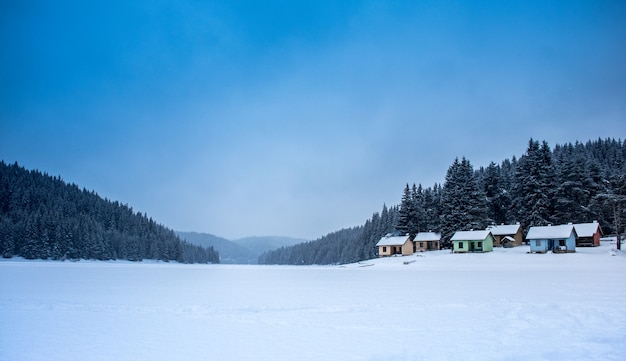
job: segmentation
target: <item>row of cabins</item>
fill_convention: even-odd
[[[576,246],[600,246],[601,230],[598,221],[591,223],[531,227],[525,237],[530,247],[530,251],[534,253],[545,253],[549,251],[558,252],[575,252]],[[453,253],[484,252],[490,252],[495,247],[513,247],[521,245],[523,241],[522,230],[520,224],[508,225],[490,226],[486,230],[458,231],[451,238]],[[420,232],[413,239],[409,236],[394,236],[388,235],[382,238],[377,244],[379,257],[395,255],[410,255],[419,251],[440,250],[440,234],[432,232]]]
[[[599,246],[602,233],[601,229],[596,220],[592,223],[559,225],[557,226],[531,227],[526,237],[529,242],[531,252],[538,253],[545,253],[549,251],[558,252],[575,252],[576,246]]]
[[[389,256],[398,254],[403,255],[410,255],[416,252],[435,250],[440,250],[440,234],[432,232],[419,232],[412,240],[410,236],[397,236],[387,235],[380,240],[377,244],[379,257]]]

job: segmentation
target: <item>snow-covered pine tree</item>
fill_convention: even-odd
[[[475,178],[473,169],[469,161],[464,158],[459,162],[458,157],[447,171],[445,182],[442,189],[441,200],[441,208],[440,227],[442,243],[442,247],[450,247],[450,239],[454,232],[461,230],[480,229],[484,228],[489,222],[486,209],[487,207],[484,192],[479,186]]]
[[[432,188],[426,188],[423,192],[424,225],[424,231],[434,231],[439,230],[440,226],[440,218],[441,196],[441,187],[439,184],[435,183]]]
[[[415,228],[409,232],[413,235],[425,230],[425,224],[424,203],[424,199],[422,185],[420,184],[416,187],[414,183],[412,189],[413,212],[412,217]]]
[[[542,226],[552,222],[553,206],[553,197],[555,186],[555,171],[549,147],[545,141],[540,146],[538,141],[530,139],[528,148],[526,154],[520,158],[515,175],[514,190],[516,200],[515,205],[517,216],[523,227]]]
[[[414,207],[414,200],[408,183],[407,182],[402,196],[401,201],[396,229],[398,231],[402,234],[410,234],[415,235],[415,227],[416,229],[414,218],[415,214]]]
[[[583,182],[587,178],[585,174],[585,161],[577,157],[574,159],[574,154],[570,153],[560,161],[560,165],[558,173],[559,182],[555,190],[554,211],[554,219],[557,224],[565,224],[569,222],[578,223],[583,223],[589,221],[590,213],[588,210],[590,189],[586,188]]]
[[[511,201],[508,190],[504,188],[505,183],[502,174],[500,166],[496,164],[492,161],[484,171],[483,182],[483,190],[484,190],[487,202],[488,216],[497,224],[508,223],[508,213]]]
[[[0,217],[0,256],[4,258],[11,258],[14,254],[14,246],[13,233],[14,235],[13,225],[8,218]]]

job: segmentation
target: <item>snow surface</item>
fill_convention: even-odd
[[[438,360],[626,360],[626,255],[610,249],[616,247],[605,243],[599,248],[578,248],[575,254],[527,254],[528,246],[505,249],[483,254],[451,254],[447,251],[426,252],[411,256],[379,259],[343,266],[258,266],[112,262],[69,262],[0,260],[0,360]]]

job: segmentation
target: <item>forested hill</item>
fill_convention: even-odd
[[[49,259],[60,260],[69,259],[126,260],[137,261],[148,259],[189,263],[219,263],[219,254],[212,249],[190,244],[179,239],[173,231],[155,222],[144,214],[133,212],[132,208],[124,204],[103,199],[94,192],[79,188],[74,184],[67,184],[58,177],[52,177],[35,170],[31,171],[25,169],[17,164],[7,165],[4,161],[0,161],[0,254],[4,257],[20,256],[30,259]]]
[[[360,239],[364,227],[354,227],[356,228],[345,229],[331,233],[315,241],[306,242],[287,247],[282,247],[276,250],[263,253],[259,257],[258,264],[294,264],[298,265],[327,264],[342,262],[346,263],[353,259],[359,259],[356,254],[352,257],[351,249],[358,253],[357,248],[353,248]],[[338,255],[344,257],[338,260]]]
[[[397,222],[398,208],[394,207],[388,208],[384,205],[381,213],[374,213],[371,219],[367,220],[363,226],[355,227],[333,232],[314,241],[299,244],[289,247],[283,247],[276,250],[263,253],[259,258],[258,264],[289,264],[300,265],[323,264],[341,264],[354,262],[375,257],[375,245],[381,236],[394,230],[394,226]]]
[[[532,226],[599,221],[604,234],[615,234],[617,226],[620,233],[624,232],[626,199],[626,142],[610,139],[560,145],[550,148],[546,141],[540,142],[530,139],[526,152],[519,158],[506,159],[499,164],[493,163],[475,170],[467,158],[456,159],[448,169],[443,185],[435,184],[431,187],[424,187],[420,184],[404,187],[399,205],[388,208],[384,206],[381,213],[376,213],[361,227],[330,234],[315,241],[266,253],[260,257],[259,263],[278,264],[325,264],[353,262],[376,257],[375,243],[387,233],[410,234],[426,231],[441,232],[443,247],[450,247],[449,238],[458,230],[482,229],[491,224],[511,224],[519,222],[525,230]]]

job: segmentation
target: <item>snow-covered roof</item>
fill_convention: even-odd
[[[574,230],[574,226],[570,224],[569,225],[547,226],[539,226],[531,227],[528,232],[526,239],[530,240],[535,239],[562,239],[569,238],[571,234]]]
[[[409,236],[386,236],[382,238],[377,242],[376,246],[400,246],[404,244],[409,238]]]
[[[507,235],[516,234],[520,228],[520,224],[517,224],[513,225],[492,225],[487,228],[487,229],[491,231],[493,235]]]
[[[581,237],[593,237],[593,236],[599,229],[599,224],[596,220],[596,222],[590,223],[574,224],[574,227],[578,236]]]
[[[441,237],[442,236],[438,233],[432,232],[419,232],[416,236],[414,240],[415,241],[439,241]]]
[[[452,241],[481,241],[486,239],[491,232],[488,230],[480,230],[476,231],[457,231],[450,240]]]
[[[504,236],[506,237],[503,237],[501,241],[515,242],[515,239],[509,236]]]

